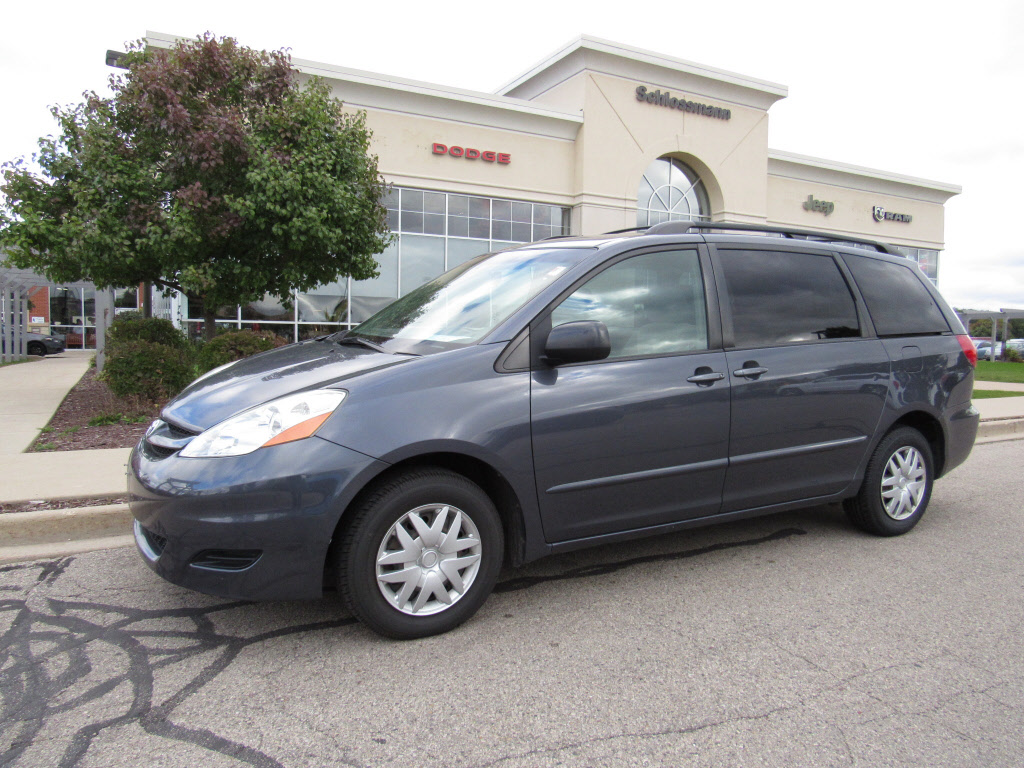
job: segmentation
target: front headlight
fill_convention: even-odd
[[[208,429],[192,440],[179,454],[184,457],[222,457],[248,454],[260,448],[310,437],[346,398],[346,392],[338,390],[312,390],[305,392],[286,396],[235,415]]]

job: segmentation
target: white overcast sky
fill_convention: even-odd
[[[797,2],[661,1],[511,2],[319,2],[231,2],[180,0],[157,4],[109,0],[7,4],[0,20],[0,162],[34,153],[37,139],[56,130],[47,106],[80,102],[83,90],[105,91],[110,71],[104,64],[104,52],[144,36],[147,29],[190,37],[208,30],[254,48],[287,49],[301,58],[490,93],[582,33],[787,85],[790,95],[770,109],[770,147],[963,186],[963,193],[946,205],[946,248],[940,260],[940,288],[952,305],[979,309],[1024,308],[1024,239],[1014,221],[1024,215],[1024,3],[935,0],[928,2]]]

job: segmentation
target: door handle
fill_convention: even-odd
[[[768,371],[768,368],[757,366],[755,367],[748,367],[742,368],[733,372],[733,376],[755,379]]]
[[[707,366],[700,366],[695,370],[694,375],[687,378],[688,382],[694,383],[700,386],[709,386],[715,382],[725,378],[725,374],[721,372],[716,372]]]

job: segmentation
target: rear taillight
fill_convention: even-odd
[[[965,335],[957,335],[956,337],[961,347],[967,358],[973,367],[976,367],[978,360],[977,350],[969,336]]]

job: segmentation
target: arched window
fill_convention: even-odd
[[[644,172],[639,186],[637,208],[637,226],[647,226],[670,220],[710,220],[710,207],[704,186],[699,176],[689,167],[676,159],[660,158],[652,163]]]

